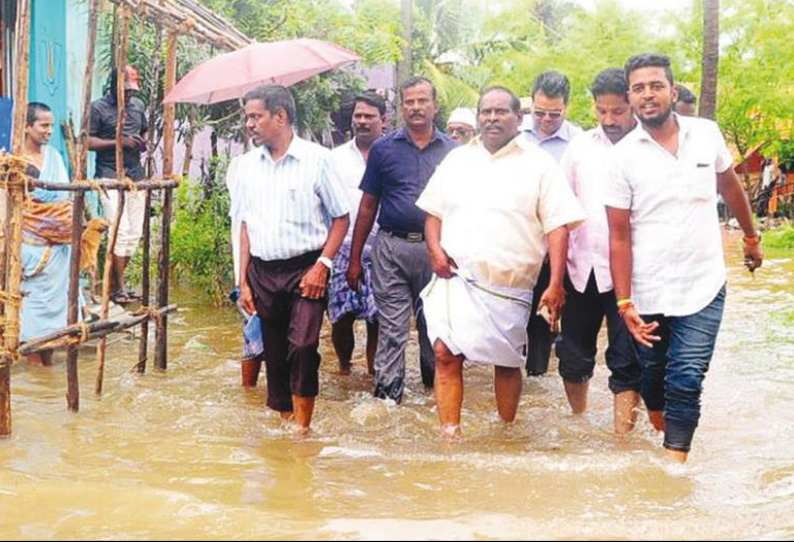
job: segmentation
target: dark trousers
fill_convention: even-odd
[[[528,338],[528,348],[526,369],[528,375],[537,376],[546,373],[548,369],[551,349],[554,338],[549,325],[543,317],[537,315],[538,305],[542,295],[548,287],[550,282],[550,265],[547,258],[542,267],[533,291],[531,314],[527,328]]]
[[[614,290],[599,293],[594,273],[591,272],[585,291],[581,293],[575,289],[567,276],[565,281],[566,299],[562,314],[565,324],[556,352],[559,359],[559,373],[566,382],[581,383],[588,381],[592,376],[596,361],[598,335],[605,317],[607,322],[608,338],[608,346],[605,354],[606,364],[610,371],[609,388],[615,394],[629,390],[640,391],[641,368],[632,336],[618,312]]]
[[[292,395],[303,397],[314,397],[318,395],[320,355],[318,349],[320,332],[326,303],[325,299],[313,300],[301,297],[299,285],[303,276],[315,263],[320,254],[319,250],[286,260],[264,261],[253,257],[247,271],[248,281],[253,293],[256,309],[262,323],[267,383],[267,406],[274,410],[288,412],[293,410]]]

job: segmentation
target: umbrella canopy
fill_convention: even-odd
[[[164,99],[165,103],[189,103],[208,104],[240,98],[249,90],[265,84],[278,84],[289,86],[312,76],[361,59],[358,55],[340,46],[320,40],[303,38],[292,40],[253,44],[241,49],[212,58],[195,67],[178,82]]]

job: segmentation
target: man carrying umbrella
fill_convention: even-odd
[[[250,91],[243,97],[246,126],[256,146],[237,162],[237,173],[240,184],[236,193],[241,199],[240,256],[240,304],[250,314],[257,313],[262,320],[269,407],[280,412],[283,420],[294,420],[300,432],[305,433],[309,428],[319,387],[318,376],[320,357],[318,350],[320,330],[326,303],[326,288],[333,261],[349,227],[347,193],[327,164],[329,150],[297,137],[291,128],[296,119],[296,107],[291,93],[281,85],[266,85]]]

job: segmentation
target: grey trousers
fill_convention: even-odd
[[[374,294],[378,310],[379,331],[377,351],[374,359],[375,379],[374,396],[381,398],[390,398],[398,402],[402,399],[405,376],[405,350],[409,337],[410,319],[413,310],[416,317],[420,350],[420,364],[423,383],[430,388],[433,384],[435,363],[433,349],[427,337],[426,327],[421,308],[420,292],[430,281],[432,271],[425,242],[410,242],[379,230],[372,253],[372,278]]]

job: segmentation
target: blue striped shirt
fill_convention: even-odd
[[[286,154],[274,162],[266,147],[255,148],[241,157],[237,165],[239,188],[236,196],[241,198],[241,220],[247,224],[251,255],[266,261],[287,259],[313,251],[322,249],[326,242],[332,218],[342,217],[350,212],[345,188],[328,165],[329,149],[302,139],[294,135]]]

